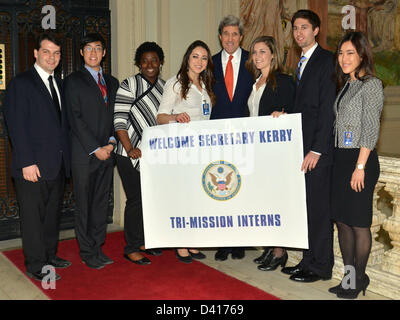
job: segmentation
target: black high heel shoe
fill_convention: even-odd
[[[183,256],[179,255],[178,251],[179,250],[175,249],[175,253],[177,258],[178,258],[178,260],[184,263],[188,263],[186,264],[192,263],[192,256],[190,254],[187,256]]]
[[[364,296],[365,296],[365,292],[370,282],[369,276],[365,274],[362,280],[360,281],[356,281],[356,289],[344,289],[337,292],[337,297],[345,299],[356,299],[361,291],[362,291]]]
[[[338,285],[330,288],[327,290],[331,293],[336,294],[341,291],[346,290],[342,287],[341,283]]]
[[[252,261],[257,264],[262,264],[266,263],[267,259],[271,258],[273,258],[269,256],[273,253],[273,248],[266,248],[262,254],[262,255],[257,258],[256,258]]]
[[[285,267],[286,264],[288,259],[288,255],[286,251],[285,251],[283,255],[281,257],[277,257],[272,254],[272,260],[271,258],[268,262],[267,260],[266,263],[259,266],[257,268],[262,271],[271,271],[276,270],[278,266]]]

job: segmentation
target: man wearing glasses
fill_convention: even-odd
[[[93,33],[85,36],[81,42],[80,52],[84,61],[84,68],[69,75],[65,82],[65,98],[71,129],[71,151],[72,157],[71,161],[74,193],[75,199],[75,230],[80,250],[80,255],[84,264],[93,269],[100,269],[113,262],[102,250],[106,235],[107,218],[114,166],[113,150],[116,144],[113,127],[114,102],[119,83],[117,79],[104,73],[101,64],[106,52],[104,39],[98,34]]]

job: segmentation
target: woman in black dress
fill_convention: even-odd
[[[336,222],[340,247],[345,268],[345,275],[340,285],[328,289],[341,298],[355,299],[362,290],[365,296],[365,291],[369,284],[369,279],[365,272],[372,243],[370,228],[372,221],[372,210],[373,194],[379,175],[380,170],[378,158],[375,148],[379,136],[380,118],[384,99],[382,82],[375,75],[371,48],[365,35],[361,32],[350,32],[343,37],[339,43],[336,54],[337,59],[336,69],[338,96],[334,105],[334,110],[336,118],[334,131],[335,135],[335,150],[332,180],[332,219]]]

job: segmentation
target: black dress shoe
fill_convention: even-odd
[[[190,251],[189,252],[190,256],[195,259],[199,260],[207,258],[206,257],[206,255],[205,255],[201,252],[199,251],[198,253],[194,253]]]
[[[273,256],[272,259],[268,260],[266,263],[259,266],[258,267],[259,270],[264,271],[271,271],[277,269],[278,266],[284,267],[285,266],[288,259],[288,255],[286,251],[285,252],[281,257],[279,257]]]
[[[289,267],[285,267],[281,269],[281,272],[288,275],[292,275],[298,273],[303,270],[299,265],[295,265],[297,266]]]
[[[233,248],[232,251],[232,259],[243,259],[245,256],[245,249],[243,248]]]
[[[188,256],[183,256],[179,255],[178,251],[175,249],[176,256],[178,259],[180,261],[184,263],[188,263],[186,264],[192,263],[192,255],[191,257],[190,252]]]
[[[27,276],[36,280],[41,281],[47,276],[48,276],[48,273],[36,272],[32,272],[26,271]],[[56,274],[55,275],[55,279],[53,280],[59,280],[61,279],[60,275]],[[46,278],[46,280],[52,280],[47,278]]]
[[[141,265],[146,265],[151,264],[151,262],[148,258],[144,257],[142,259],[138,260],[134,260],[130,259],[128,255],[126,254],[124,254],[124,258],[129,261],[136,264]]]
[[[49,260],[48,263],[48,264],[53,266],[55,268],[66,268],[70,266],[71,264],[71,262],[58,257],[59,256],[55,256],[55,257]]]
[[[252,261],[257,264],[264,264],[269,260],[272,258],[273,248],[266,248],[262,254],[262,255],[257,258],[256,258]]]
[[[139,249],[140,252],[155,256],[159,256],[162,255],[162,250],[160,249],[155,248],[153,249],[144,249],[146,250]]]
[[[100,251],[97,257],[97,258],[99,261],[100,262],[104,265],[106,265],[114,263],[114,261],[106,255],[105,256],[104,252]]]
[[[220,249],[215,253],[215,257],[214,257],[216,261],[223,261],[227,260],[228,256],[230,252],[226,250],[222,250]]]
[[[306,270],[303,270],[299,272],[292,275],[291,276],[289,279],[294,281],[306,283],[310,283],[315,282],[321,280],[329,280],[332,278],[330,277],[323,277],[314,273],[314,272]]]
[[[82,259],[82,262],[87,266],[90,268],[98,270],[104,268],[104,265],[97,257],[93,256],[93,257]]]

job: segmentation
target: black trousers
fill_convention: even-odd
[[[98,160],[93,154],[89,164],[80,164],[72,163],[73,186],[75,201],[75,231],[79,246],[81,259],[85,260],[98,255],[105,240],[107,227],[107,217],[110,195],[112,189],[114,160],[112,155],[108,160],[102,161]]]
[[[143,217],[141,191],[140,174],[133,166],[130,158],[122,156],[117,154],[116,157],[117,168],[122,181],[123,187],[127,198],[124,213],[124,230],[126,245],[123,253],[128,254],[139,251],[140,246],[144,245],[144,240]]]
[[[27,271],[33,273],[40,272],[49,259],[50,260],[56,256],[58,246],[59,230],[59,226],[65,182],[64,168],[62,168],[57,177],[53,180],[43,180],[41,179],[37,182],[31,182],[21,178],[17,178],[14,180],[21,221],[22,233],[22,243],[25,260],[25,264]]]
[[[299,265],[303,268],[309,270],[323,277],[330,277],[332,274],[332,269],[334,264],[333,245],[333,224],[330,218],[330,198],[331,176],[331,166],[320,167],[315,169],[305,174],[306,186],[307,213],[308,215],[308,229],[309,249],[303,251],[303,258]]]

